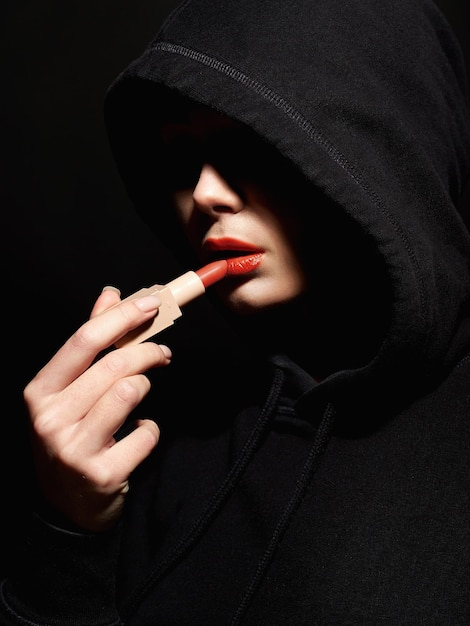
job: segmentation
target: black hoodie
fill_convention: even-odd
[[[430,0],[236,0],[189,0],[174,11],[148,49],[117,78],[107,94],[105,114],[116,163],[137,209],[164,242],[176,245],[157,167],[165,160],[154,132],[179,97],[191,98],[241,121],[274,146],[325,199],[332,246],[349,238],[368,251],[364,258],[379,268],[372,289],[384,306],[377,308],[380,339],[364,361],[333,359],[326,378],[317,384],[301,367],[307,361],[314,329],[299,314],[304,304],[282,312],[303,339],[303,355],[273,341],[265,368],[253,360],[225,362],[223,350],[211,353],[213,382],[205,394],[204,374],[184,379],[185,394],[176,393],[168,380],[179,372],[177,365],[155,375],[170,388],[167,401],[158,400],[154,418],[162,425],[162,439],[153,455],[134,473],[123,523],[113,531],[95,536],[59,528],[36,515],[17,569],[3,587],[0,609],[3,624],[43,624],[167,626],[226,625],[468,625],[470,621],[470,239],[458,207],[470,172],[470,116],[462,54],[444,17]],[[329,346],[348,312],[347,307],[325,327]]]

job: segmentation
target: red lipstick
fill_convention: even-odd
[[[263,253],[263,251],[248,242],[229,237],[221,237],[219,238],[210,238],[205,241],[203,246],[206,251],[216,252],[227,257],[228,266],[227,275],[234,276],[245,274],[251,272],[260,264]],[[240,256],[234,256],[235,253],[240,253]]]
[[[165,285],[155,285],[151,287],[142,289],[124,299],[130,300],[149,295],[160,295],[162,303],[156,316],[148,322],[128,333],[114,344],[118,347],[140,343],[172,325],[176,319],[182,315],[181,307],[204,293],[206,288],[225,277],[228,272],[228,262],[224,260],[219,260],[208,264],[196,271],[188,271]]]
[[[195,272],[198,276],[202,282],[205,288],[206,288],[213,284],[225,276],[228,272],[228,263],[225,259],[220,261],[213,262],[206,265]]]
[[[253,270],[261,263],[262,253],[258,251],[258,253],[250,255],[243,256],[227,259],[227,275],[233,276],[246,274]]]

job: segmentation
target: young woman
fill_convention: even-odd
[[[105,114],[117,165],[137,210],[190,271],[222,260],[225,272],[207,290],[215,318],[194,323],[188,342],[177,339],[191,323],[191,303],[176,325],[143,341],[128,341],[129,334],[158,320],[168,303],[164,289],[121,302],[117,289],[104,288],[90,316],[26,387],[25,400],[30,418],[38,494],[23,551],[0,596],[1,624],[147,625],[448,624],[468,623],[470,602],[469,511],[470,238],[458,208],[470,170],[470,118],[462,56],[446,21],[430,0],[399,0],[379,5],[371,0],[227,1],[189,0],[175,10],[148,49],[117,78],[107,95]]]

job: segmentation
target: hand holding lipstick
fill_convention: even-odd
[[[179,307],[203,293],[207,287],[225,276],[227,272],[227,260],[207,264],[196,272],[189,271],[166,285],[142,289],[121,301],[117,290],[105,289],[96,301],[89,320],[75,332],[25,389],[24,396],[31,420],[34,454],[39,484],[48,503],[73,523],[84,529],[96,532],[109,528],[121,514],[130,474],[150,453],[158,443],[159,429],[153,420],[138,420],[133,431],[118,442],[115,438],[116,433],[150,389],[150,383],[144,372],[170,363],[171,353],[167,347],[143,341],[169,325],[182,314]],[[119,348],[103,354],[113,344]]]
[[[114,437],[130,413],[149,391],[151,384],[143,372],[170,364],[171,353],[166,346],[160,346],[153,342],[145,342],[102,353],[127,332],[153,318],[157,313],[162,300],[156,295],[120,302],[118,293],[105,289],[95,303],[90,319],[73,334],[27,386],[23,394],[31,421],[32,441],[39,485],[48,503],[73,523],[83,529],[96,532],[105,530],[112,526],[122,511],[130,474],[151,452],[158,443],[159,429],[154,421],[146,419],[138,420],[133,431],[118,442]]]
[[[126,298],[126,300],[134,300],[145,295],[155,295],[161,300],[157,315],[152,320],[127,334],[116,342],[117,347],[141,342],[153,336],[173,324],[176,319],[182,315],[180,307],[204,293],[206,288],[225,277],[228,271],[228,264],[225,259],[208,264],[196,271],[189,271],[171,281],[166,285],[155,285],[149,288],[142,289]]]

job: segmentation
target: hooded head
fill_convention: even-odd
[[[165,149],[159,138],[159,128],[188,100],[211,108],[244,125],[276,153],[323,202],[304,203],[301,213],[307,246],[327,241],[328,260],[325,273],[331,297],[348,283],[348,259],[355,272],[364,270],[371,282],[350,299],[369,298],[364,305],[380,318],[380,337],[365,362],[339,363],[334,379],[373,381],[379,388],[392,390],[412,377],[426,383],[458,357],[470,298],[469,235],[457,207],[470,171],[470,118],[463,57],[448,23],[431,0],[393,0],[389,2],[341,0],[186,0],[171,15],[145,51],[115,80],[106,97],[105,114],[110,140],[120,172],[135,207],[160,239],[186,254],[166,196]],[[319,318],[341,335],[342,321],[350,315],[347,306],[331,320],[329,314]],[[311,225],[319,220],[325,227],[320,237]],[[335,274],[344,270],[343,280],[335,284]]]

